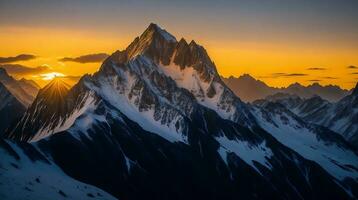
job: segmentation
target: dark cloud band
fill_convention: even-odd
[[[12,57],[0,57],[0,63],[9,63],[21,61],[31,60],[36,58],[36,56],[28,54],[22,54]]]
[[[273,73],[272,75],[273,79],[275,77],[299,77],[306,76],[309,74],[297,73]]]
[[[320,67],[309,67],[311,68],[307,68],[307,70],[311,70],[316,71],[326,70],[326,68]]]
[[[331,80],[335,79],[339,79],[337,77],[325,76],[326,77],[322,77],[320,78],[327,79],[333,79]]]
[[[46,72],[50,70],[49,67],[44,66],[34,67],[29,67],[17,64],[3,64],[5,65],[0,65],[0,68],[4,68],[9,74],[20,75],[36,74]]]
[[[96,54],[90,54],[77,57],[65,57],[59,60],[59,61],[64,62],[71,62],[86,63],[90,63],[101,62],[106,59],[109,55],[105,53],[100,53]]]

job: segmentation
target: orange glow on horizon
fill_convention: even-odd
[[[310,85],[317,79],[321,85],[334,84],[346,89],[353,88],[358,79],[358,75],[354,74],[352,70],[347,69],[347,66],[352,65],[358,66],[358,46],[345,46],[334,40],[330,45],[323,43],[304,43],[300,41],[276,41],[269,37],[266,41],[232,41],[225,39],[215,39],[208,37],[196,35],[184,36],[189,41],[193,39],[206,48],[210,56],[215,63],[220,74],[225,77],[232,75],[236,77],[247,73],[271,86],[278,87],[286,86],[297,81],[303,85]],[[116,50],[123,50],[139,33],[130,32],[118,34],[95,31],[91,32],[72,30],[14,27],[0,27],[0,56],[4,57],[27,53],[37,55],[37,59],[16,63],[31,67],[36,67],[46,64],[51,68],[51,72],[60,74],[64,76],[81,76],[86,73],[95,73],[102,63],[91,63],[59,62],[60,58],[69,56],[73,57],[95,53],[106,53],[110,54]],[[39,75],[30,74],[22,77],[34,80],[43,86],[55,76],[47,74],[43,77],[34,77]],[[297,77],[270,77],[274,73],[298,73],[306,75]],[[311,67],[322,67],[327,69],[320,71],[311,71],[306,69]],[[182,35],[171,32],[180,39]]]
[[[65,77],[65,75],[61,73],[57,72],[50,72],[52,73],[40,74],[40,78],[41,76],[42,80],[49,81],[55,79],[53,78],[58,78]]]

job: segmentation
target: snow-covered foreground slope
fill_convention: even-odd
[[[81,199],[100,199],[107,200],[115,198],[102,190],[95,187],[75,180],[67,175],[57,166],[38,152],[35,148],[30,145],[18,145],[8,141],[0,140],[0,199],[5,200],[24,200],[47,199],[72,199],[76,200]]]

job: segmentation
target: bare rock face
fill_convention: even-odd
[[[152,59],[156,63],[161,63],[167,66],[170,62],[171,56],[173,52],[177,42],[175,37],[165,31],[155,24],[150,24],[148,28],[144,31],[142,35],[134,40],[126,49],[127,57],[127,61],[134,58],[136,56],[140,55],[144,55]]]

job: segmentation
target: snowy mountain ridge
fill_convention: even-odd
[[[274,102],[279,103],[283,105],[298,116],[307,122],[320,125],[328,128],[340,134],[349,142],[354,146],[358,147],[358,128],[357,124],[358,116],[358,100],[357,85],[352,91],[352,93],[336,103],[332,103],[325,100],[318,96],[313,97],[308,99],[303,99],[290,96],[283,96],[275,98],[267,98],[264,100],[259,100],[253,103],[259,105],[263,105],[268,102]]]

